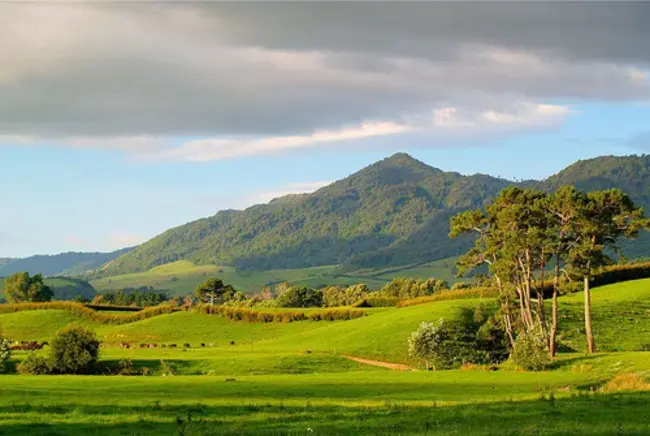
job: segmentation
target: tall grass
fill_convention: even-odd
[[[253,323],[265,323],[280,322],[284,323],[309,320],[314,321],[324,321],[347,320],[363,317],[368,314],[365,311],[346,308],[347,309],[336,309],[316,310],[308,313],[297,311],[267,312],[241,307],[200,305],[193,309],[199,313],[219,315],[234,321],[241,321]]]
[[[494,298],[498,296],[498,289],[486,287],[478,287],[474,288],[444,291],[430,296],[419,297],[411,299],[403,300],[397,304],[397,307],[405,307],[423,304],[438,301],[462,299],[483,298]]]

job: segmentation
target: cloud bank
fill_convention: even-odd
[[[526,3],[272,3],[0,3],[0,142],[26,146],[45,143],[67,147],[111,149],[151,159],[171,159],[195,162],[261,154],[351,140],[425,131],[442,140],[448,136],[498,134],[557,125],[571,114],[570,105],[557,102],[650,100],[649,71],[650,3]]]

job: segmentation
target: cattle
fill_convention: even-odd
[[[235,345],[235,341],[231,341],[230,344],[230,345],[234,346]]]
[[[189,343],[185,343],[184,345],[183,343],[183,348],[187,349],[191,348],[191,345]]]
[[[205,343],[201,343],[200,346],[204,348],[205,346],[206,348],[206,344]]]
[[[141,343],[140,345],[139,343],[139,348],[148,348],[148,344]]]
[[[152,345],[151,343],[149,347],[152,348],[158,348],[158,344],[153,343]]]
[[[160,348],[161,346],[161,348],[165,348],[168,346],[165,344],[161,344]]]
[[[177,344],[171,344],[167,347],[172,348],[177,348]]]
[[[130,349],[131,347],[131,345],[127,342],[120,342],[120,348],[126,349]]]

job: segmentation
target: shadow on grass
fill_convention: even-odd
[[[381,407],[312,406],[307,401],[304,406],[263,405],[255,406],[208,406],[199,404],[174,406],[157,403],[135,407],[109,406],[50,406],[38,407],[27,404],[14,404],[0,407],[0,435],[133,435],[137,434],[182,435],[252,434],[261,435],[310,434],[350,434],[385,435],[392,434],[427,435],[441,434],[484,435],[580,435],[600,436],[617,434],[634,435],[650,435],[650,393],[628,393],[623,394],[580,396],[555,400],[548,397],[530,401],[477,404],[439,408],[433,403],[427,407],[407,407],[388,401]]]

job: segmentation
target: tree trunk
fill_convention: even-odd
[[[584,276],[584,294],[585,324],[586,336],[588,353],[596,353],[596,348],[593,333],[591,314],[591,303],[590,290],[589,275]]]
[[[549,348],[550,356],[555,358],[556,352],[556,338],[558,327],[558,297],[559,289],[560,267],[560,261],[559,256],[557,256],[554,271],[553,287],[552,310],[552,323],[549,342]]]

